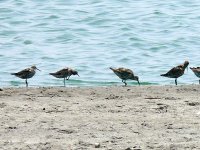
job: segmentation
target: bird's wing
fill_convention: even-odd
[[[165,74],[168,76],[174,78],[176,78],[182,75],[183,68],[179,66],[175,67],[170,70]]]
[[[125,68],[118,68],[119,71],[122,72],[130,74],[133,74],[133,71],[129,69]]]
[[[134,75],[133,71],[129,69],[123,68],[118,68],[118,70],[117,68],[118,72],[120,72],[122,77],[125,77],[130,76],[130,78],[133,74]]]
[[[16,73],[16,75],[18,75],[29,74],[30,72],[30,68],[27,68],[21,71]]]
[[[52,73],[49,74],[57,77],[63,77],[68,75],[68,68],[63,68],[65,69],[62,69],[56,72]]]
[[[67,73],[68,72],[68,68],[63,68],[65,69],[62,69],[52,74],[58,75],[62,75]]]

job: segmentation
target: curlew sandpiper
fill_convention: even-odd
[[[160,75],[166,77],[171,78],[175,78],[175,83],[177,86],[177,78],[178,78],[184,74],[185,68],[187,68],[189,64],[189,62],[187,61],[185,61],[184,64],[179,65],[175,67],[174,67],[166,73],[164,74],[162,74]]]
[[[34,65],[29,68],[27,68],[19,72],[15,73],[11,73],[11,75],[14,75],[22,79],[25,79],[26,87],[28,87],[28,84],[27,79],[31,78],[35,75],[36,71],[36,69],[40,71],[40,70]]]
[[[140,86],[139,77],[137,76],[135,76],[132,70],[125,68],[114,68],[110,67],[111,70],[121,79],[122,79],[122,81],[125,85],[126,86],[127,85],[126,80],[130,79],[131,80],[136,80]]]
[[[67,67],[65,68],[64,68],[54,73],[48,73],[51,75],[57,78],[64,78],[64,87],[65,85],[65,80],[69,80],[70,76],[73,75],[78,75],[79,76],[77,71],[73,69]]]

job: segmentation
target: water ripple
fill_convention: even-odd
[[[21,0],[2,0],[0,3],[0,18],[1,22],[0,29],[0,59],[1,67],[0,78],[1,82],[0,86],[24,86],[24,81],[10,75],[11,72],[16,72],[35,63],[43,72],[37,72],[36,76],[30,80],[30,85],[35,86],[51,86],[62,85],[62,80],[56,79],[47,74],[67,66],[75,68],[78,70],[81,77],[74,77],[68,82],[68,86],[100,86],[121,85],[121,80],[114,75],[109,68],[110,66],[117,67],[127,67],[134,70],[135,74],[139,75],[143,85],[153,84],[174,84],[172,79],[162,78],[158,75],[167,71],[173,66],[178,65],[188,58],[191,66],[199,66],[199,58],[200,40],[199,29],[200,19],[199,14],[200,6],[200,2],[196,1],[163,1],[149,0],[145,1],[118,0],[112,1],[94,0],[90,1],[86,0],[70,1],[58,0],[52,1],[42,0],[29,1]],[[196,83],[196,78],[190,70],[178,80],[182,84]],[[138,83],[130,82],[130,86]]]

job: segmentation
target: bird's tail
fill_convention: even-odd
[[[54,75],[54,73],[49,73],[49,75]]]
[[[166,74],[162,74],[159,76],[166,76]]]
[[[11,73],[11,75],[16,75],[16,73]]]
[[[113,71],[116,70],[112,67],[109,68]]]

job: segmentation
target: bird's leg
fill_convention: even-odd
[[[65,77],[64,79],[64,88],[65,86]]]
[[[125,85],[126,87],[127,85],[126,80],[124,81]]]
[[[70,76],[69,75],[67,79],[66,77],[66,80],[69,80]]]
[[[199,83],[200,85],[200,81],[199,79]]]
[[[123,79],[122,81],[124,83],[125,83]]]
[[[28,83],[26,78],[25,84],[26,82],[26,87],[28,87]]]
[[[127,85],[126,80],[122,80],[122,81],[125,85],[126,86]]]
[[[177,85],[177,77],[175,80],[175,84]]]

